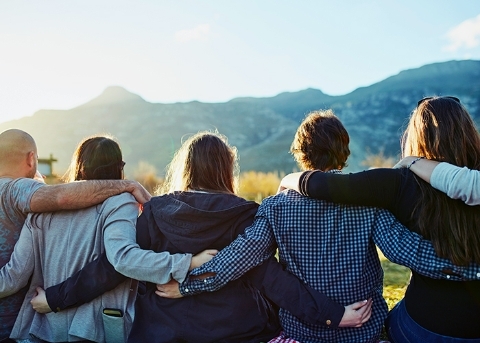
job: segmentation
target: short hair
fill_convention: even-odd
[[[236,148],[229,145],[226,137],[216,132],[203,131],[192,136],[184,142],[180,148],[175,154],[171,162],[168,166],[164,186],[157,193],[167,193],[177,191],[201,190],[230,193],[235,193],[238,185],[238,171],[237,152]]]
[[[83,180],[123,179],[122,173],[124,164],[122,160],[122,155],[121,150],[117,142],[113,138],[105,136],[93,136],[86,138],[80,142],[73,155],[69,169],[64,176],[64,180],[68,182]]]
[[[309,113],[297,129],[294,140],[291,145],[290,151],[293,155],[297,163],[302,170],[312,170],[317,169],[321,170],[342,169],[347,165],[346,162],[350,154],[349,145],[349,137],[348,133],[343,125],[335,115],[333,111],[329,110],[316,111]]]

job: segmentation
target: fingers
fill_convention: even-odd
[[[135,181],[134,187],[135,187],[132,193],[132,194],[140,204],[143,204],[147,202],[151,199],[151,194],[139,183]]]
[[[354,310],[358,310],[368,305],[368,300],[362,300],[364,301],[357,302],[348,306],[349,307]]]
[[[371,298],[367,301],[361,303],[365,303],[357,310],[356,311],[359,316],[358,320],[361,322],[355,327],[360,327],[366,322],[370,319],[372,311],[372,306],[373,302]]]
[[[178,282],[175,287],[172,287],[172,285],[166,284],[163,285],[159,284],[156,285],[157,291],[155,291],[155,294],[161,297],[166,298],[181,298],[182,296],[180,292],[178,286]]]
[[[345,312],[339,325],[339,327],[360,327],[366,322],[370,319],[372,311],[372,306],[373,302],[371,298],[363,301],[352,304],[345,307]]]
[[[36,293],[34,297],[34,298],[38,296],[41,296],[45,294],[45,290],[44,292],[43,288],[39,287],[36,287]],[[32,300],[29,302],[32,303],[33,299],[32,297]]]
[[[204,253],[206,253],[210,255],[215,256],[218,252],[218,250],[214,249],[208,249],[204,251],[206,252]]]

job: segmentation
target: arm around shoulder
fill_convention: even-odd
[[[435,188],[445,193],[450,197],[454,199],[459,199],[463,201],[468,205],[480,205],[480,170],[474,170],[463,167],[463,168],[443,162],[437,165],[433,171],[431,177],[431,185]]]
[[[138,202],[142,204],[151,199],[151,195],[136,181],[124,180],[91,180],[87,181],[79,181],[63,184],[41,187],[33,195],[30,204],[31,212],[48,212],[60,210],[78,209],[92,206],[101,203],[112,196],[127,192],[131,193],[136,198]]]
[[[139,280],[160,284],[166,283],[173,278],[180,282],[183,281],[190,267],[192,256],[191,254],[176,254],[172,255],[167,252],[161,252],[157,253],[151,250],[143,250],[136,241],[136,230],[135,226],[137,222],[138,208],[132,197],[126,195],[122,195],[111,200],[113,210],[108,213],[104,228],[104,240],[107,258],[117,271],[126,276]],[[139,226],[138,230],[142,230]]]

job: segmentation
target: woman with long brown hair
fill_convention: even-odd
[[[282,182],[282,187],[295,188],[303,194],[316,198],[336,202],[381,207],[389,210],[408,228],[430,240],[434,246],[438,256],[450,259],[456,265],[471,267],[473,271],[478,270],[480,262],[480,208],[466,205],[461,201],[450,199],[447,195],[435,189],[412,173],[407,168],[399,169],[377,169],[346,175],[334,175],[316,171],[287,175]],[[472,280],[451,281],[457,276],[446,273],[446,279],[431,279],[412,270],[412,277],[404,298],[390,313],[386,323],[391,342],[480,342],[480,273],[472,273]],[[412,114],[403,138],[403,156],[414,155],[473,169],[480,170],[480,136],[468,112],[456,97],[430,97],[420,100]],[[408,167],[415,165],[416,159],[412,159]]]

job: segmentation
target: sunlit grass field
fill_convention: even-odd
[[[384,270],[384,283],[383,296],[387,303],[389,310],[393,308],[397,302],[403,298],[404,294],[410,278],[410,270],[407,268],[393,263],[387,260],[379,250],[379,254],[383,270]],[[386,332],[383,332],[381,339],[387,340]]]

